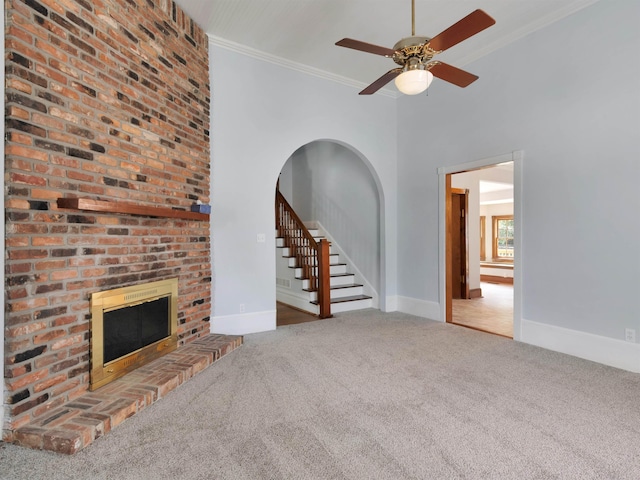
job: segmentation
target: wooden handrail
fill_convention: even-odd
[[[330,262],[329,249],[330,243],[324,239],[317,242],[281,193],[276,189],[275,211],[276,215],[276,228],[279,236],[284,239],[285,246],[290,249],[290,255],[296,258],[296,267],[302,269],[302,278],[309,280],[309,290],[317,292],[320,318],[331,318],[330,281]]]

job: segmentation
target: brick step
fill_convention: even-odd
[[[26,447],[57,452],[64,454],[74,454],[108,432],[128,418],[164,397],[171,391],[241,345],[244,337],[210,334],[157,359],[114,381],[92,392],[88,392],[70,402],[44,414],[25,426],[14,430],[11,442]]]

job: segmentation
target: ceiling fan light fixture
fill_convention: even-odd
[[[430,85],[433,79],[433,75],[429,70],[419,69],[413,69],[402,72],[399,76],[396,77],[395,82],[396,86],[401,93],[408,95],[415,95],[424,92]]]

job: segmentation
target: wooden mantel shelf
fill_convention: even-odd
[[[176,218],[196,220],[209,220],[210,215],[203,213],[172,209],[172,208],[141,205],[126,202],[106,201],[83,198],[57,198],[57,204],[59,208],[72,209],[86,211],[103,212],[146,216],[157,217]]]

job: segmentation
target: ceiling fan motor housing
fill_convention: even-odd
[[[393,48],[395,51],[393,57],[394,62],[402,66],[404,70],[409,70],[422,69],[426,68],[426,63],[430,61],[437,52],[433,51],[428,45],[430,38],[422,36],[410,36],[402,39],[395,44]]]

